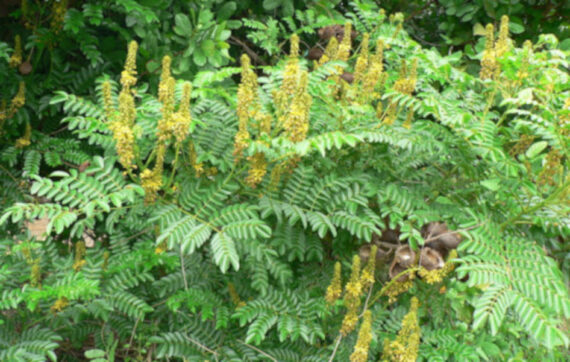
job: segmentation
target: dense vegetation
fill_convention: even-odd
[[[138,1],[125,0],[87,1],[5,1],[0,8],[0,67],[0,361],[216,360],[327,361],[564,360],[568,355],[570,320],[570,167],[570,40],[566,1],[434,1],[386,2],[381,10],[374,1]]]

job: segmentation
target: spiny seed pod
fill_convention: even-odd
[[[27,75],[31,73],[33,69],[33,68],[30,62],[29,61],[25,61],[18,67],[20,74],[25,75]]]
[[[448,252],[441,249],[446,249],[448,250],[457,248],[461,241],[461,236],[457,233],[450,231],[445,223],[439,222],[434,222],[427,224],[423,229],[423,237],[427,240],[426,245],[433,249],[435,249],[441,253],[445,256]]]
[[[404,267],[398,263],[396,259],[395,258],[390,267],[389,272],[390,279],[392,279],[402,272],[408,268]],[[410,279],[410,274],[404,274],[397,279],[398,282],[404,282]]]
[[[309,60],[319,60],[322,56],[324,54],[324,50],[322,49],[318,46],[313,46],[309,51],[307,56]]]
[[[341,76],[342,79],[347,82],[347,83],[352,84],[354,80],[354,76],[353,73],[348,72],[344,72]]]
[[[424,268],[429,271],[436,269],[441,269],[445,263],[441,254],[437,251],[430,248],[426,247],[422,249],[420,257],[420,265]]]

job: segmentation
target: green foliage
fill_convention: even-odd
[[[443,55],[420,45],[401,29],[399,16],[386,17],[369,2],[351,2],[345,18],[324,19],[319,8],[295,10],[295,1],[266,1],[251,7],[257,16],[259,7],[285,16],[280,19],[241,18],[248,38],[277,63],[252,70],[226,66],[233,56],[226,43],[236,29],[241,5],[233,2],[182,3],[115,0],[103,4],[87,2],[69,11],[58,37],[74,35],[92,66],[58,85],[49,97],[41,97],[37,108],[51,120],[51,128],[40,130],[28,104],[8,124],[19,127],[32,120],[30,144],[21,148],[12,142],[0,150],[2,193],[7,195],[0,217],[0,360],[44,360],[68,355],[70,360],[237,360],[346,361],[362,342],[358,330],[364,310],[372,312],[371,343],[365,346],[369,360],[394,357],[383,355],[387,342],[397,339],[415,298],[421,301],[415,317],[421,332],[417,360],[456,360],[563,359],[570,343],[566,332],[570,309],[568,277],[570,123],[569,55],[552,35],[542,36],[536,44],[523,48],[511,46],[496,58],[497,70],[490,79],[481,80],[472,60],[488,59],[481,53]],[[399,240],[417,251],[424,245],[423,225],[441,220],[462,235],[456,270],[434,285],[417,276],[401,294],[386,298],[386,288],[402,284],[388,277],[389,261],[377,264],[373,285],[357,294],[356,331],[339,335],[349,303],[347,288],[341,299],[329,304],[324,299],[337,260],[342,266],[341,281],[347,280],[353,254],[388,230],[399,230]],[[178,82],[167,99],[156,97],[168,83],[146,73],[130,90],[118,79],[120,61],[93,42],[102,25],[128,39],[132,32],[143,39],[138,71],[159,73],[160,55],[173,54],[172,74],[193,81],[190,124],[168,135],[168,101],[180,120],[186,84]],[[306,41],[316,41],[315,29],[348,19],[352,21],[357,34],[349,60],[331,60],[316,67],[303,59]],[[360,79],[350,84],[338,77],[343,71],[358,75],[357,62],[363,31],[369,31],[372,55],[378,38],[384,42],[383,74],[368,92]],[[303,37],[301,57],[281,57],[283,37],[291,30]],[[129,125],[133,149],[122,148],[116,125],[126,113],[136,109],[135,121]],[[117,161],[127,149],[134,153],[133,165],[126,169]],[[128,108],[124,91],[133,93],[136,108]],[[8,48],[0,45],[0,62],[7,58]],[[285,92],[291,73],[295,74],[293,89]],[[414,83],[410,92],[402,89],[403,81]],[[248,133],[240,152],[239,133]],[[300,80],[309,69],[306,88]],[[302,134],[303,120],[309,128]]]

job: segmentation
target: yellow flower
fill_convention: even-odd
[[[365,310],[363,317],[363,321],[361,327],[359,331],[358,338],[353,352],[350,357],[350,362],[366,362],[368,359],[368,353],[372,336],[371,330],[372,328],[372,316],[370,310]]]
[[[156,200],[156,196],[162,185],[162,174],[156,172],[149,169],[145,169],[140,175],[141,181],[141,185],[145,192],[145,203],[152,203]]]
[[[163,103],[165,102],[166,98],[170,96],[168,87],[167,83],[171,77],[171,57],[167,55],[162,58],[162,71],[160,79],[159,87],[158,92],[158,100]]]
[[[407,117],[402,126],[405,128],[410,129],[411,129],[413,117],[414,117],[414,110],[411,106],[408,110],[408,112]]]
[[[15,148],[23,148],[29,146],[31,143],[31,125],[28,123],[26,123],[26,127],[25,130],[24,135],[16,140]]]
[[[86,262],[84,258],[86,254],[86,249],[85,242],[81,241],[78,241],[75,245],[75,254],[74,259],[73,268],[76,272],[81,270],[81,269],[86,263]]]
[[[486,32],[485,39],[486,37],[485,49],[482,56],[481,63],[480,78],[484,80],[486,79],[490,79],[494,76],[497,69],[497,65],[496,56],[494,48],[494,28],[493,24],[488,24],[486,27]]]
[[[50,308],[50,311],[54,314],[58,314],[56,313],[60,312],[69,305],[69,300],[65,297],[59,297]]]
[[[366,70],[368,69],[369,61],[368,57],[369,57],[368,49],[369,43],[369,36],[368,32],[363,34],[363,39],[361,43],[361,49],[355,65],[354,77],[355,83],[360,83],[364,78]]]
[[[248,175],[246,178],[246,182],[250,187],[254,188],[260,183],[267,172],[267,162],[264,154],[259,152],[252,156],[248,157],[249,164],[249,168]]]
[[[337,59],[338,48],[339,46],[337,38],[333,36],[334,37],[331,37],[326,47],[323,55],[319,60],[319,65],[321,65],[325,63],[330,60],[334,60]]]
[[[377,40],[376,47],[376,51],[375,55],[371,58],[369,67],[366,76],[363,80],[363,93],[366,97],[375,98],[379,97],[379,95],[372,97],[373,92],[374,93],[375,89],[381,78],[383,70],[383,57],[384,43],[381,38]]]
[[[40,285],[41,277],[41,273],[40,258],[37,258],[32,261],[31,266],[31,286],[34,287],[39,287]]]
[[[334,272],[333,277],[331,283],[328,287],[326,293],[325,299],[327,303],[333,305],[340,296],[342,292],[341,279],[341,266],[340,262],[336,262],[334,268]]]
[[[137,79],[136,78],[136,58],[138,47],[137,41],[132,41],[129,43],[127,57],[124,69],[121,75],[121,79],[120,81],[124,88],[128,88],[136,84]]]
[[[110,81],[106,81],[102,84],[102,88],[103,102],[104,108],[107,119],[107,121],[112,121],[114,118],[114,107],[112,97],[111,85]]]
[[[342,335],[346,335],[355,329],[355,327],[358,320],[358,309],[361,303],[360,297],[363,289],[360,279],[360,259],[359,255],[354,255],[352,265],[351,276],[345,287],[344,305],[347,309],[347,312],[343,320],[340,332]]]
[[[249,118],[256,113],[249,110],[250,108],[255,102],[257,93],[257,77],[254,72],[250,69],[250,58],[244,53],[241,58],[242,71],[241,76],[241,81],[238,87],[237,98],[238,131],[234,140],[234,152],[233,154],[236,162],[240,160],[243,150],[247,147],[250,136],[248,129]]]
[[[344,33],[343,38],[338,48],[337,59],[347,62],[349,58],[352,45],[351,43],[352,37],[351,38],[352,30],[352,26],[350,22],[346,22],[344,26]]]
[[[15,67],[19,66],[22,62],[22,50],[21,39],[20,35],[16,35],[14,41],[14,52],[11,56],[9,60],[9,66],[11,67]]]
[[[502,15],[501,20],[499,31],[499,35],[495,47],[495,52],[497,57],[500,57],[508,51],[510,46],[508,37],[509,33],[509,19],[507,15]]]
[[[299,142],[305,139],[309,129],[309,112],[312,102],[312,97],[308,94],[307,89],[308,75],[306,71],[302,71],[297,89],[291,104],[289,113],[283,123],[283,127],[290,140],[294,142]]]
[[[391,342],[387,340],[384,341],[384,346],[382,358],[391,361],[415,362],[418,354],[421,330],[419,326],[417,313],[419,302],[416,297],[412,297],[409,313],[404,318],[402,322],[402,327],[395,341]]]
[[[59,0],[53,2],[50,26],[56,33],[60,31],[66,15],[67,11],[67,6],[68,0]]]

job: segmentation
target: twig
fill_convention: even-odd
[[[244,42],[240,39],[232,35],[230,38],[234,43],[241,46],[245,51],[255,62],[255,63],[260,64],[265,66],[268,64],[267,63],[263,61],[259,55],[254,51]]]
[[[197,341],[190,337],[186,335],[183,335],[187,340],[195,344],[206,351],[214,355],[216,361],[218,361],[218,353],[215,351],[209,348]]]
[[[179,253],[181,265],[181,269],[184,283],[185,289],[187,292],[188,290],[188,286],[185,269],[184,259],[182,251],[182,247],[180,244]]]
[[[239,340],[237,341],[248,347],[254,350],[263,355],[271,360],[275,362],[277,362],[279,361],[267,353],[258,348],[243,341]]]
[[[331,355],[328,361],[328,362],[332,362],[337,351],[339,346],[342,339],[342,335],[340,333],[338,337],[337,338],[337,342],[336,340],[335,346]]]
[[[359,318],[363,317],[364,313],[368,308],[368,304],[372,293],[373,288],[373,284],[372,286],[370,286],[368,294],[364,304],[362,312],[359,316]]]
[[[436,240],[443,236],[445,236],[455,234],[461,232],[468,231],[475,228],[479,227],[483,224],[478,224],[464,229],[454,230],[456,231],[451,231],[437,235],[438,236],[431,237],[431,232],[427,239],[424,239],[424,245],[434,240]]]

